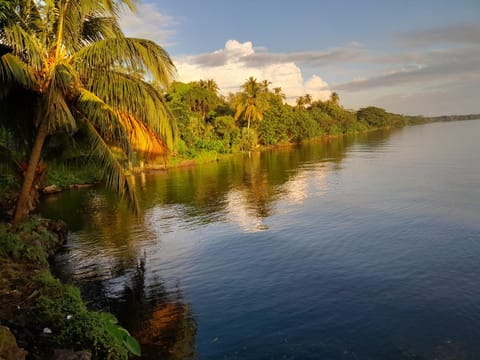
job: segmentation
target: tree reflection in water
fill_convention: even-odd
[[[145,274],[146,270],[146,254],[139,259],[134,273],[120,297],[111,304],[121,323],[128,328],[141,345],[142,349],[142,359],[188,360],[194,358],[196,327],[196,323],[188,305],[184,303],[183,295],[178,287],[174,292],[168,292],[161,280],[157,279],[157,284],[146,284]],[[147,292],[148,288],[156,290]]]
[[[301,206],[313,192],[329,192],[328,176],[339,169],[348,152],[363,147],[381,147],[389,137],[390,131],[380,131],[349,137],[330,138],[296,147],[283,148],[231,157],[222,161],[186,169],[174,169],[156,174],[144,174],[137,177],[140,204],[146,218],[141,224],[125,205],[100,188],[88,189],[61,193],[44,201],[41,212],[44,217],[65,219],[73,233],[64,254],[57,256],[58,269],[61,277],[80,286],[85,297],[101,309],[111,310],[142,344],[145,359],[188,359],[194,357],[196,325],[193,315],[179,288],[154,275],[165,261],[183,255],[188,249],[180,248],[188,242],[173,242],[163,248],[162,244],[175,236],[187,236],[198,227],[220,222],[232,224],[247,232],[267,230],[269,218],[276,214],[285,202]]]

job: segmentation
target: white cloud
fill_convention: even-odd
[[[283,61],[261,64],[253,64],[245,60],[255,54],[255,49],[251,41],[241,43],[235,40],[228,40],[224,48],[210,53],[174,59],[178,72],[178,80],[186,82],[202,79],[215,79],[223,93],[234,92],[238,91],[241,84],[245,82],[248,77],[253,76],[259,81],[268,80],[272,82],[272,87],[282,87],[283,91],[287,96],[289,102],[295,102],[296,97],[309,93],[315,99],[326,99],[330,94],[329,85],[316,74],[305,82],[300,68],[293,61]]]
[[[169,16],[162,14],[157,8],[155,4],[149,3],[141,3],[137,5],[136,11],[132,12],[126,9],[120,14],[120,25],[122,29],[127,36],[148,39],[163,45],[172,45],[164,43],[172,36],[174,32],[171,27],[174,23],[173,19]]]
[[[318,76],[314,75],[312,78],[305,83],[305,88],[307,93],[312,94],[316,94],[316,97],[320,100],[324,101],[328,99],[330,99],[329,98],[331,94],[328,83],[322,79]]]

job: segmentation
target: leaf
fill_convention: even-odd
[[[124,341],[124,345],[129,352],[136,356],[141,356],[141,349],[140,345],[134,337],[130,336],[128,336]]]

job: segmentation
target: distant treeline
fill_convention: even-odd
[[[428,120],[432,122],[439,122],[452,121],[469,120],[480,119],[480,114],[469,114],[467,115],[448,115],[432,117],[428,117]]]
[[[357,111],[345,109],[341,104],[338,94],[332,93],[329,99],[314,101],[309,94],[298,98],[295,105],[288,104],[281,88],[270,89],[268,80],[260,82],[251,77],[242,86],[240,91],[227,97],[219,95],[216,83],[212,79],[188,83],[175,82],[170,87],[166,95],[166,103],[177,119],[179,139],[176,148],[176,155],[181,158],[197,158],[254,149],[260,146],[268,146],[280,144],[297,143],[320,136],[349,134],[376,129],[426,123],[433,120],[420,116],[409,116],[390,113],[380,108],[372,106],[363,108]]]

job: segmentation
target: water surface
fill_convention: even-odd
[[[56,258],[60,274],[81,286],[84,292],[96,305],[116,312],[123,323],[144,342],[145,358],[204,359],[480,359],[480,120],[423,125],[390,131],[380,131],[247,155],[197,167],[136,176],[144,220],[142,224],[110,195],[98,189],[72,191],[46,199],[41,210],[45,216],[65,218],[72,230],[65,252]]]

